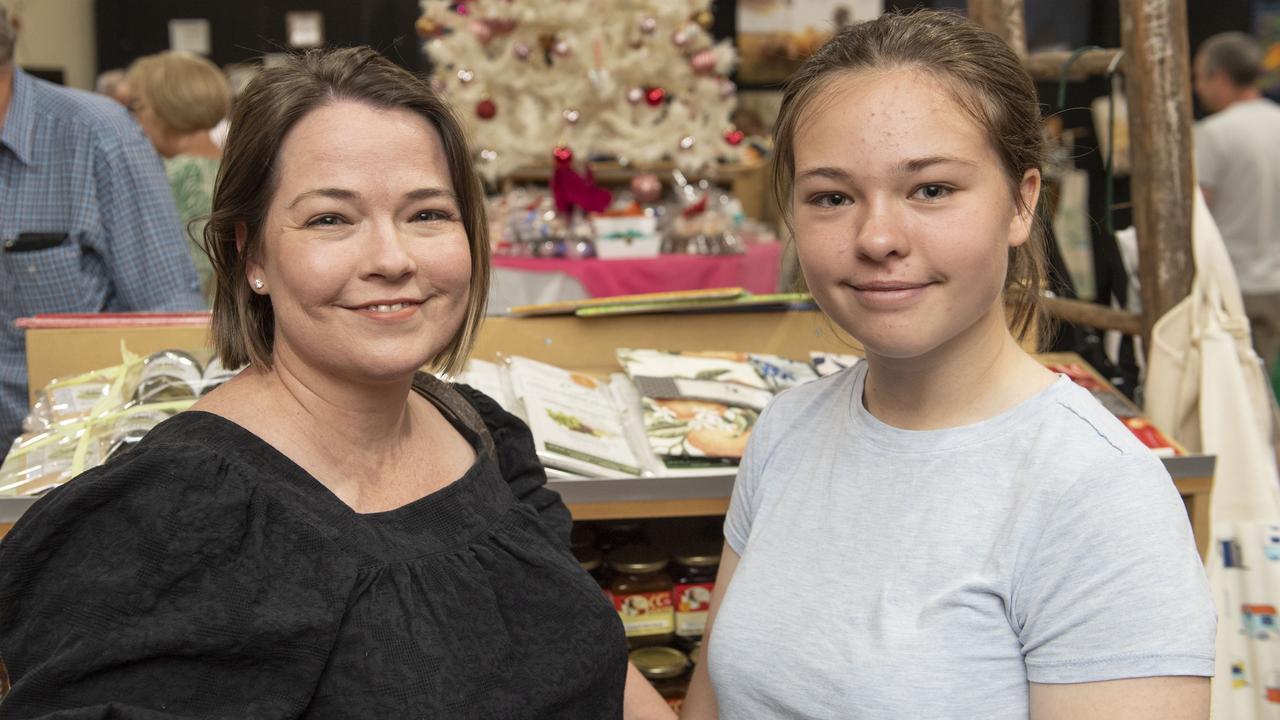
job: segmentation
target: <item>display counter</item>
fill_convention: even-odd
[[[859,352],[858,346],[818,311],[770,311],[620,316],[600,320],[565,316],[516,318],[491,316],[483,325],[472,356],[489,360],[501,355],[520,355],[568,369],[602,376],[619,371],[614,350],[620,347],[764,352],[804,359],[810,351]],[[29,321],[27,331],[28,365],[31,387],[40,388],[51,380],[119,363],[122,344],[135,354],[146,354],[169,348],[199,348],[207,346],[207,316],[162,316],[124,322],[115,318]],[[733,481],[732,471],[716,470],[699,477],[552,480],[548,485],[560,492],[577,520],[718,515],[726,511]],[[1181,455],[1163,459],[1185,502],[1199,548],[1204,555],[1209,543],[1209,500],[1213,483],[1214,457]],[[33,501],[29,498],[4,498],[0,500],[0,524],[11,524]],[[1078,358],[1058,355],[1055,360]]]

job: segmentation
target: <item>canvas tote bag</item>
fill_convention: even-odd
[[[1219,613],[1215,680],[1212,685],[1212,717],[1224,719],[1280,719],[1280,634],[1275,613],[1280,606],[1280,491],[1272,442],[1273,405],[1262,364],[1253,350],[1239,288],[1220,234],[1203,199],[1197,191],[1193,219],[1193,250],[1196,274],[1191,293],[1155,324],[1146,387],[1146,413],[1157,426],[1167,429],[1189,450],[1217,457],[1211,516],[1213,541],[1206,566]]]

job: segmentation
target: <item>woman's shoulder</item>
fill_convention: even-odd
[[[185,534],[170,521],[177,517],[187,518],[186,530],[240,513],[252,503],[262,484],[252,462],[234,453],[241,441],[220,417],[200,412],[183,412],[159,424],[136,445],[45,494],[21,517],[4,544],[20,544],[28,535],[43,536],[87,525],[103,529],[135,530],[159,519],[177,537]]]
[[[413,384],[419,392],[429,397],[467,425],[478,431],[484,428],[491,436],[510,427],[524,426],[521,420],[506,410],[494,399],[480,391],[465,384],[449,382],[426,373],[418,373]]]

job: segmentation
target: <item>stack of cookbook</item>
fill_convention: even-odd
[[[622,371],[603,379],[517,356],[494,362],[473,359],[457,379],[487,394],[527,422],[533,434],[539,456],[545,466],[559,477],[613,478],[702,475],[718,471],[731,473],[741,458],[752,429],[761,411],[777,392],[858,363],[857,356],[814,353],[811,364],[771,355],[736,352],[679,352],[644,349],[619,349],[616,354]]]

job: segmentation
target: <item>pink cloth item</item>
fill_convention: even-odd
[[[555,272],[568,274],[576,278],[592,297],[599,297],[722,287],[741,287],[754,294],[776,293],[780,273],[781,243],[749,245],[744,255],[664,255],[648,258],[602,260],[598,259],[570,260],[565,259],[494,256],[491,263],[494,267],[533,272]]]

